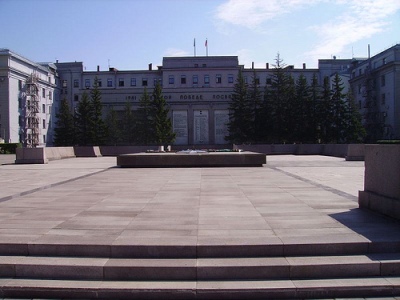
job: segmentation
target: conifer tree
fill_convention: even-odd
[[[81,99],[78,104],[75,116],[75,120],[76,136],[78,145],[83,146],[89,145],[93,145],[92,143],[91,124],[93,115],[93,111],[91,105],[88,95],[85,91],[82,95]]]
[[[166,102],[162,94],[162,90],[161,86],[159,82],[157,82],[153,92],[152,98],[152,104],[154,112],[154,139],[157,144],[161,146],[173,143],[175,139],[175,134],[172,129],[172,122],[169,116],[169,110]]]
[[[240,144],[247,143],[251,142],[253,136],[252,129],[254,125],[253,108],[250,104],[249,100],[248,87],[244,80],[244,78],[241,69],[239,69],[238,76],[235,83],[229,110],[229,122],[227,126],[229,133],[225,139],[230,142],[236,144]]]
[[[102,118],[102,112],[101,93],[99,89],[98,83],[98,79],[96,76],[93,87],[90,92],[91,98],[92,118],[90,124],[90,132],[93,145],[104,145],[106,138],[106,127],[104,122]]]
[[[154,113],[150,97],[148,93],[147,88],[145,88],[139,102],[139,107],[137,111],[137,120],[136,124],[137,128],[136,130],[138,143],[144,145],[148,145],[154,142],[154,134],[155,134],[154,130],[155,126],[154,121]]]
[[[251,142],[257,142],[261,140],[262,121],[261,102],[261,93],[259,89],[259,78],[258,78],[255,70],[254,70],[251,83],[248,89],[248,102],[247,102],[249,106],[248,110],[249,116],[248,116],[251,125],[248,129],[249,133],[248,133]]]
[[[291,109],[293,112],[294,119],[295,121],[294,140],[302,143],[314,141],[314,135],[312,107],[310,88],[306,78],[302,73],[298,78],[296,82],[296,92],[295,105],[293,105]]]
[[[344,142],[345,138],[345,130],[346,124],[345,120],[346,116],[346,94],[343,93],[344,87],[342,80],[338,73],[336,73],[333,79],[332,86],[332,94],[331,99],[333,111],[332,130],[333,128],[333,141],[337,143]]]
[[[346,96],[346,100],[347,106],[345,118],[345,133],[346,131],[345,140],[346,143],[362,143],[366,135],[366,129],[362,126],[361,115],[357,107],[354,100],[354,96],[352,94],[350,89]]]
[[[130,102],[126,102],[125,107],[123,112],[122,123],[122,134],[121,141],[125,144],[131,145],[135,143],[136,140],[135,135],[136,131],[135,124],[135,116],[133,112],[131,103]]]
[[[56,115],[57,120],[56,122],[56,126],[54,130],[55,135],[54,142],[55,146],[73,146],[75,143],[75,134],[74,119],[69,107],[67,99],[62,99],[61,104],[59,111]]]
[[[106,124],[107,132],[107,139],[106,144],[109,145],[116,145],[120,144],[121,140],[121,123],[118,119],[117,113],[114,109],[112,106],[108,113],[105,124]]]

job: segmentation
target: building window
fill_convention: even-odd
[[[381,86],[384,87],[385,85],[385,75],[381,75]]]
[[[45,104],[42,104],[42,113],[46,113]]]
[[[360,67],[359,72],[359,76],[363,75],[362,74],[362,69]]]
[[[186,84],[186,75],[181,75],[181,84]]]
[[[67,87],[67,80],[63,80],[62,83],[62,87],[65,88]]]
[[[174,76],[173,75],[169,75],[169,84],[174,84]]]
[[[85,79],[85,86],[87,89],[90,88],[90,79]]]
[[[42,98],[45,98],[45,90],[46,89],[42,88]]]
[[[79,97],[76,93],[74,96],[74,101],[79,101]]]
[[[205,68],[206,66],[206,64],[202,64],[202,67]]]
[[[118,86],[120,87],[124,87],[124,79],[123,78],[119,78]]]
[[[22,89],[22,82],[20,79],[18,82],[18,88],[20,92]]]
[[[131,78],[131,86],[136,86],[136,78]]]
[[[272,84],[272,79],[271,78],[267,78],[266,80],[266,84]]]
[[[217,74],[216,77],[216,83],[218,84],[222,83],[222,76],[219,74]]]
[[[53,92],[49,91],[49,99],[52,100],[52,93]]]
[[[384,66],[386,63],[386,58],[383,58],[382,62]]]
[[[46,135],[43,135],[43,142],[45,145],[46,141]]]
[[[142,86],[148,86],[148,79],[146,78],[142,78]]]
[[[196,63],[195,65],[194,63],[194,67],[197,68],[200,66]]]
[[[256,85],[259,85],[260,83],[260,79],[261,78],[257,77],[254,79]]]
[[[234,76],[231,74],[229,74],[228,77],[228,83],[233,83],[234,81]]]
[[[381,96],[381,104],[384,105],[385,105],[386,100],[385,97],[386,99],[385,94],[384,92]]]
[[[192,80],[193,80],[193,84],[197,85],[198,83],[198,75],[193,75]]]
[[[210,79],[209,75],[204,75],[204,84],[209,84],[210,83]]]
[[[248,80],[247,76],[242,77],[244,78],[245,85],[246,84],[248,84]]]
[[[108,78],[107,81],[107,87],[113,87],[113,82],[111,78]]]
[[[156,86],[158,81],[157,77],[156,79],[155,77],[153,80],[153,85]]]
[[[21,109],[22,109],[22,98],[18,98],[18,108]]]
[[[361,84],[359,84],[358,87],[358,94],[361,94]]]
[[[46,127],[46,121],[44,118],[42,121],[43,127],[44,130]]]
[[[102,87],[102,80],[100,79],[97,80],[98,87]]]
[[[79,88],[79,80],[78,79],[74,79],[74,88]]]

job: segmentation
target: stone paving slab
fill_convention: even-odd
[[[241,245],[275,245],[292,253],[296,251],[296,245],[309,245],[312,252],[312,245],[327,245],[332,242],[345,247],[352,243],[361,249],[368,248],[369,242],[392,243],[398,241],[400,246],[400,227],[399,223],[360,209],[354,195],[363,188],[364,162],[347,162],[341,158],[318,156],[289,156],[269,156],[267,165],[260,168],[203,168],[171,169],[167,168],[137,169],[117,168],[116,157],[77,158],[53,161],[46,165],[20,165],[6,164],[0,165],[0,243],[29,243],[31,249],[40,253],[40,245],[82,245],[91,254],[90,245],[99,245],[112,252],[108,246],[150,245],[191,247],[213,245],[217,253],[225,245],[236,245],[239,254]]]

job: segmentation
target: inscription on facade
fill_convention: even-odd
[[[209,138],[208,117],[208,110],[195,110],[194,113],[194,143],[197,144],[208,144],[209,142]]]
[[[179,145],[183,145],[188,144],[188,128],[187,111],[185,110],[174,110],[173,113],[173,131],[174,131],[176,135],[175,144]]]
[[[227,124],[229,123],[229,111],[227,110],[216,110],[214,111],[215,125],[215,143],[218,144],[226,144],[225,138],[228,134],[228,128]]]

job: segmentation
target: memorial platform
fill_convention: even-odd
[[[364,162],[347,162],[342,158],[319,156],[268,156],[268,163],[258,168],[245,167],[235,168],[140,168],[128,169],[116,167],[115,157],[74,158],[52,161],[44,165],[13,165],[14,156],[0,156],[0,299],[194,299],[317,299],[387,297],[400,296],[400,226],[399,222],[359,208],[357,201],[358,191],[364,188]]]
[[[266,155],[258,153],[245,151],[246,152],[213,152],[190,150],[185,151],[175,152],[163,152],[141,153],[119,155],[117,158],[117,165],[124,168],[140,168],[149,167],[164,168],[168,167],[172,168],[193,167],[260,167],[264,164],[266,164]]]

